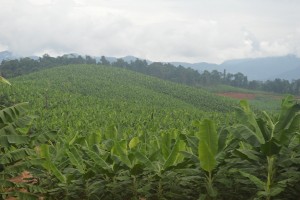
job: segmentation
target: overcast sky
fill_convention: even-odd
[[[101,55],[118,57],[132,55],[154,61],[220,62],[229,59],[251,57],[276,56],[280,55],[293,54],[300,56],[300,0],[294,0],[0,0],[0,51],[7,50],[23,56],[32,55],[41,55],[48,53],[55,56],[67,53],[77,53],[97,56]]]

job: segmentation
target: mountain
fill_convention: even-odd
[[[4,51],[0,52],[0,65],[2,61],[5,60],[10,60],[17,59],[21,58],[21,57],[17,55],[12,52],[8,51]],[[30,58],[34,60],[38,60],[39,58],[40,57],[36,56],[32,55],[34,56],[27,56]]]
[[[75,53],[71,53],[67,54],[64,54],[63,57],[70,58],[76,58],[80,56],[79,54]]]
[[[226,61],[221,64],[208,63],[204,62],[197,63],[175,62],[170,63],[178,67],[180,65],[187,68],[189,67],[198,71],[201,73],[205,70],[211,71],[213,70],[217,70],[221,72],[225,69],[228,73],[232,73],[234,74],[240,72],[247,76],[249,80],[263,80],[261,81],[269,80],[273,80],[276,78],[286,79],[287,80],[300,79],[300,58],[294,55],[289,55],[285,56],[257,58],[235,59]]]
[[[204,62],[194,63],[178,62],[171,62],[169,63],[175,66],[180,66],[180,65],[187,68],[191,68],[196,70],[200,72],[204,72],[202,71],[206,70],[210,71],[214,70],[218,70],[219,68],[219,66],[217,64]]]
[[[7,51],[4,51],[0,52],[0,63],[4,60],[8,60],[17,58],[18,57],[14,56],[12,52]]]
[[[198,71],[201,73],[205,70],[211,71],[213,70],[217,70],[221,72],[225,69],[228,73],[232,73],[234,74],[240,72],[247,76],[249,80],[263,80],[261,81],[270,80],[274,80],[275,78],[288,79],[286,80],[300,79],[300,58],[294,55],[289,55],[285,56],[256,58],[236,59],[228,60],[218,65],[218,64],[202,62],[198,63],[174,62],[170,63],[178,67],[180,65],[187,68],[189,67]]]
[[[126,62],[130,63],[132,60],[133,62],[138,59],[139,59],[139,58],[132,56],[126,56],[121,58]]]
[[[130,63],[130,61],[133,61],[137,59],[136,57],[131,56],[127,56],[125,57],[121,57],[124,61]],[[105,55],[105,59],[111,63],[115,62],[120,58],[114,57],[106,57]],[[100,62],[101,62],[101,56],[96,56],[92,58],[95,58],[97,63]]]
[[[294,55],[289,55],[285,56],[271,57],[257,58],[243,59],[229,60],[222,63],[219,67],[221,69],[226,69],[227,72],[234,73],[240,72],[247,76],[249,80],[268,80],[278,78],[283,78],[289,80],[296,79],[300,79],[300,73],[296,74],[294,73],[300,70],[300,59]]]
[[[121,60],[122,58],[125,62],[130,63],[131,61],[133,62],[138,59],[141,60],[145,60],[145,59],[140,58],[133,56],[127,56],[123,57],[120,57]],[[111,63],[115,62],[120,58],[115,57],[104,57]],[[99,60],[100,62],[101,57],[95,57],[98,63]],[[146,61],[149,63],[150,63],[152,62],[147,60]]]
[[[271,78],[272,79],[279,78],[289,80],[295,80],[300,79],[300,67],[298,67],[296,68],[291,70],[283,73],[278,76]]]

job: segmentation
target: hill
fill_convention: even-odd
[[[73,93],[85,96],[90,96],[100,98],[103,100],[115,101],[134,102],[137,104],[142,104],[156,106],[166,106],[174,108],[186,106],[192,108],[204,111],[222,111],[229,110],[230,102],[226,102],[224,105],[224,99],[219,99],[215,96],[204,90],[170,82],[137,73],[124,69],[94,65],[70,65],[68,66],[58,67],[14,79],[11,81],[17,87],[28,84],[35,87],[35,91],[42,89]],[[218,105],[223,104],[223,108],[219,109]]]
[[[122,124],[127,127],[133,123],[138,124],[144,121],[148,123],[150,118],[157,117],[162,118],[167,127],[171,125],[175,127],[180,124],[185,123],[190,126],[192,120],[212,116],[219,118],[225,117],[225,112],[230,112],[236,101],[231,101],[223,97],[219,97],[204,90],[174,83],[141,74],[124,69],[95,65],[68,65],[44,70],[15,78],[10,80],[13,86],[10,88],[1,88],[1,98],[0,105],[10,101],[14,103],[28,101],[30,102],[32,113],[38,116],[37,129],[58,130],[68,133],[71,126],[72,130],[81,131],[94,131],[109,124]]]

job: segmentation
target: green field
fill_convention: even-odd
[[[216,95],[203,89],[177,84],[124,69],[95,65],[69,65],[43,70],[9,80],[12,85],[0,84],[0,103],[3,107],[0,113],[0,199],[5,199],[9,196],[14,196],[20,199],[37,199],[41,197],[49,199],[177,199],[294,199],[300,195],[300,168],[300,105],[290,96],[283,101],[280,112],[276,111],[271,115],[259,110],[271,104],[258,95],[252,105],[260,112],[252,112],[247,102],[242,100],[239,106],[238,101]],[[24,170],[28,171],[33,182],[24,181],[20,183],[13,182],[12,178],[18,176]],[[278,99],[276,105],[279,109],[281,100]],[[28,102],[28,104],[17,104],[21,102]],[[18,189],[25,188],[27,192]],[[274,107],[268,108],[274,111]]]
[[[19,77],[11,80],[12,86],[8,88],[1,88],[3,99],[14,103],[25,102],[29,102],[31,107],[30,112],[37,116],[37,129],[58,130],[63,133],[75,131],[88,132],[96,131],[110,124],[129,126],[129,124],[148,123],[149,118],[153,117],[161,119],[168,127],[172,124],[179,125],[190,126],[191,120],[199,119],[206,117],[224,118],[223,112],[230,114],[233,110],[234,102],[224,98],[218,97],[203,90],[174,83],[147,76],[137,73],[112,67],[83,65],[72,66],[67,66],[59,67]]]
[[[280,106],[281,100],[285,95],[268,92],[253,90],[235,87],[234,87],[227,85],[213,85],[211,86],[203,87],[203,90],[204,89],[211,92],[215,94],[224,95],[228,94],[228,96],[234,96],[230,99],[246,99],[254,109],[263,110],[274,113],[278,113],[280,110]],[[242,96],[240,97],[233,97],[235,96]],[[247,95],[249,96],[251,97],[247,97]]]

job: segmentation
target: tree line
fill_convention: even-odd
[[[137,59],[133,61],[127,62],[120,58],[113,62],[111,62],[103,55],[99,61],[90,56],[72,56],[66,55],[55,57],[46,54],[38,59],[24,58],[12,60],[3,60],[0,66],[0,74],[6,78],[10,78],[40,70],[45,68],[49,68],[62,65],[75,64],[99,64],[129,69],[130,70],[157,77],[162,79],[198,87],[222,84],[249,89],[280,93],[288,93],[298,95],[300,94],[300,79],[290,81],[278,78],[274,80],[261,81],[253,80],[249,81],[246,75],[239,73],[232,74],[225,71],[221,72],[216,70],[200,72],[191,68],[186,68],[181,65],[177,67],[169,63],[154,62],[149,63],[145,60]]]

